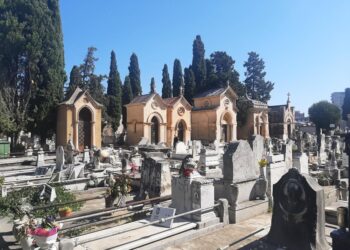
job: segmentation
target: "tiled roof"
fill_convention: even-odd
[[[163,99],[164,103],[168,106],[172,106],[182,97],[173,97],[171,98],[167,98]]]
[[[156,95],[152,93],[153,94],[149,94],[137,96],[130,102],[131,104],[138,103],[145,103],[153,97],[153,95]]]
[[[103,105],[99,103],[90,96],[88,92],[83,90],[78,87],[77,87],[73,93],[68,100],[65,101],[59,104],[60,106],[61,104],[68,105],[73,105],[81,96],[85,94],[89,96],[89,98],[95,102],[98,106],[103,106]]]
[[[210,89],[201,93],[198,94],[193,97],[194,98],[200,98],[204,97],[217,96],[222,94],[226,89],[227,88],[213,88],[215,89]]]

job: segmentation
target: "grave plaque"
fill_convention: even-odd
[[[45,184],[44,183],[43,188],[40,194],[40,197],[48,199],[51,203],[52,202],[56,199],[57,196],[56,195],[55,188],[52,187],[47,184]]]
[[[151,219],[152,222],[155,221],[165,218],[171,217],[175,215],[176,209],[172,208],[166,208],[158,206],[155,206],[152,212]],[[171,228],[172,224],[174,219],[173,219],[157,224],[160,226]]]
[[[270,231],[267,237],[267,241],[277,247],[284,247],[288,249],[299,249],[297,250],[316,249],[321,250],[326,249],[330,249],[325,239],[325,222],[324,199],[324,192],[321,186],[318,185],[315,180],[308,176],[301,175],[297,169],[291,168],[273,187],[273,195],[274,203],[272,219]]]

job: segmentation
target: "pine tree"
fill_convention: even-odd
[[[156,91],[155,80],[153,76],[151,79],[150,88],[150,92],[151,94],[156,93]]]
[[[167,64],[165,64],[162,71],[162,81],[163,85],[162,90],[162,98],[168,98],[172,97],[172,91],[170,77],[168,72],[168,68]]]
[[[113,52],[112,50],[111,55],[110,70],[108,79],[107,94],[108,102],[107,111],[108,119],[111,123],[114,130],[115,130],[119,127],[122,109],[121,104],[122,106],[121,99],[121,91],[122,93],[121,85],[122,85],[119,72],[118,73],[116,57],[114,50]]]
[[[182,69],[181,62],[177,59],[174,60],[173,73],[173,96],[176,97],[180,95],[180,86],[184,87],[184,82]]]
[[[130,64],[128,68],[129,70],[129,74],[130,82],[132,90],[133,96],[141,95],[142,94],[142,90],[140,76],[140,72],[138,60],[137,55],[134,53],[133,53],[130,58]]]
[[[226,52],[220,51],[216,51],[210,55],[210,65],[208,62],[207,65],[208,74],[207,81],[209,86],[223,87],[227,87],[227,81],[230,81],[230,86],[234,89],[238,96],[244,96],[245,93],[243,84],[239,80],[239,73],[234,69],[234,65],[235,61]]]
[[[70,73],[70,78],[69,85],[66,92],[66,99],[67,99],[72,95],[76,88],[82,88],[82,80],[79,68],[78,66],[74,65]]]
[[[246,78],[244,82],[247,94],[250,98],[264,102],[266,102],[271,99],[270,93],[274,87],[274,83],[265,80],[266,71],[264,73],[265,65],[263,59],[260,59],[258,54],[254,52],[249,52],[248,55],[249,55],[248,60],[244,63],[244,67],[246,67],[246,71],[245,74]]]
[[[196,91],[201,91],[205,89],[206,89],[206,69],[205,56],[205,52],[204,45],[199,35],[197,35],[193,43],[193,53],[192,68],[195,78]]]
[[[8,134],[12,137],[12,142],[16,144],[18,135],[21,130],[30,130],[33,134],[40,135],[42,141],[54,133],[56,126],[56,108],[58,103],[62,101],[64,96],[63,89],[66,78],[64,67],[64,58],[63,43],[59,5],[58,0],[40,0],[34,1],[12,0],[2,0],[0,6],[0,85],[3,97],[7,96],[12,99],[6,101],[6,107],[10,120],[15,121],[16,129]]]
[[[191,67],[189,68],[185,68],[184,71],[184,79],[185,83],[184,92],[184,96],[188,102],[192,103],[192,99],[194,95],[195,87],[194,74],[191,68]]]
[[[342,107],[342,119],[346,121],[348,120],[348,115],[350,115],[350,88],[346,88],[345,90],[345,94],[344,101]]]
[[[127,110],[125,106],[125,105],[130,103],[132,101],[133,97],[131,85],[129,76],[126,76],[125,78],[123,87],[122,92],[122,106],[123,104],[122,111],[123,125],[126,130],[127,127],[127,123],[126,125],[127,119]]]

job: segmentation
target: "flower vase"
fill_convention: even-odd
[[[31,250],[32,248],[31,249],[33,242],[34,239],[33,238],[29,236],[29,237],[22,238],[20,241],[21,246],[23,250]]]
[[[44,249],[49,249],[56,243],[58,235],[57,231],[56,234],[55,234],[48,236],[42,236],[34,235],[33,238],[35,239],[36,243],[40,248],[41,249],[46,250]]]

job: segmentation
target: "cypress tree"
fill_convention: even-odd
[[[184,79],[185,83],[184,92],[184,96],[188,102],[192,103],[192,99],[194,95],[195,87],[194,74],[191,68],[191,67],[189,68],[185,68],[184,71]]]
[[[133,98],[132,90],[129,76],[126,76],[125,78],[123,87],[122,92],[122,106],[123,104],[122,111],[122,118],[124,128],[125,130],[127,126],[126,122],[127,122],[127,112],[125,105],[130,103]]]
[[[181,62],[177,59],[174,60],[173,71],[173,96],[176,97],[180,95],[180,86],[184,87],[183,73],[182,70]]]
[[[267,102],[271,97],[270,93],[274,87],[274,83],[265,80],[266,73],[264,70],[265,64],[262,58],[261,60],[256,52],[249,52],[248,55],[249,55],[248,60],[244,63],[244,67],[246,67],[246,71],[245,74],[246,78],[244,82],[247,94],[253,99],[258,100],[263,102]]]
[[[128,68],[129,70],[129,74],[130,82],[132,90],[133,96],[141,95],[142,94],[142,90],[140,76],[140,72],[138,60],[137,55],[134,53],[133,53],[130,58],[130,64]]]
[[[345,94],[344,101],[342,107],[342,119],[346,121],[348,120],[348,115],[350,115],[350,88],[346,88],[345,90]]]
[[[15,131],[11,132],[12,142],[16,143],[18,134],[22,130],[29,130],[35,134],[41,136],[42,141],[54,133],[56,126],[56,110],[57,104],[63,100],[64,94],[64,83],[66,79],[64,68],[64,57],[62,33],[59,6],[58,0],[40,0],[34,1],[12,0],[2,0],[0,6],[0,84],[2,90],[6,89],[6,94],[13,93],[11,99],[6,102],[6,109],[10,110],[11,119],[17,124]]]
[[[66,99],[68,99],[73,93],[77,87],[82,88],[82,80],[79,68],[78,66],[74,65],[72,68],[71,73],[70,71],[69,85],[66,92]]]
[[[84,91],[85,90],[90,88],[91,75],[92,77],[94,74],[95,66],[95,62],[98,61],[98,57],[97,59],[94,54],[97,49],[94,47],[89,47],[88,50],[87,54],[84,60],[84,63],[80,65],[81,75],[82,75],[83,87]]]
[[[122,106],[121,99],[121,91],[122,93],[121,87],[122,83],[121,82],[120,75],[118,71],[117,66],[116,56],[114,51],[112,51],[111,54],[110,70],[108,79],[107,84],[108,82],[107,91],[108,104],[107,109],[107,114],[114,130],[115,130],[119,127],[122,109],[121,104]]]
[[[162,90],[162,98],[168,98],[172,97],[172,91],[170,77],[168,72],[168,68],[167,64],[165,64],[162,71],[162,81],[163,85]]]
[[[206,69],[205,56],[205,52],[204,45],[199,35],[197,35],[193,43],[193,52],[192,69],[195,77],[196,91],[201,91],[205,89],[206,89],[205,82],[206,84]]]
[[[154,77],[151,78],[150,89],[150,93],[153,93],[151,94],[156,93],[156,92],[155,88],[156,90],[155,81]]]

